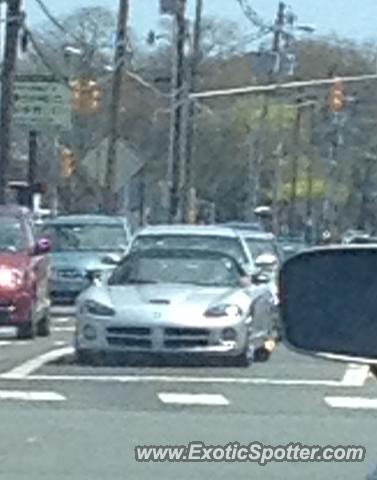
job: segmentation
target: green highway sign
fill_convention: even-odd
[[[48,128],[70,129],[71,125],[70,91],[69,86],[65,84],[53,77],[44,75],[24,75],[16,77],[14,96],[14,120],[16,124],[30,129],[37,130]]]

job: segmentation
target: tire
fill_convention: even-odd
[[[51,333],[51,330],[50,317],[48,313],[38,322],[37,329],[37,335],[41,337],[49,337]]]
[[[36,334],[34,322],[31,320],[28,321],[18,326],[17,333],[17,338],[22,340],[29,339],[34,339]]]
[[[247,368],[251,365],[254,359],[255,354],[251,349],[249,346],[246,350],[239,355],[231,359],[232,365],[240,367]]]
[[[90,352],[86,350],[81,350],[77,349],[75,353],[76,362],[80,365],[84,365],[89,366],[87,365],[92,365],[96,362],[95,361],[94,355]]]
[[[233,362],[233,365],[238,367],[247,368],[251,365],[252,361],[248,353],[246,352],[245,352],[240,355],[234,358],[232,364]]]
[[[272,353],[262,346],[255,351],[255,360],[258,362],[265,362],[269,360]]]

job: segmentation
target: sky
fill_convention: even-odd
[[[334,33],[340,36],[360,41],[372,39],[377,39],[377,0],[289,0],[288,3],[299,18],[299,23],[315,25],[317,33],[323,35]],[[159,0],[131,0],[130,24],[140,38],[150,29],[156,27],[159,16],[158,10]],[[249,27],[252,34],[253,30],[243,15],[236,0],[204,0],[205,16],[214,16],[238,22],[241,32],[246,34]],[[58,16],[72,12],[77,7],[96,6],[100,5],[112,9],[117,9],[118,0],[45,0],[51,11]],[[264,20],[273,20],[277,8],[278,0],[250,0],[250,4]],[[24,5],[31,25],[39,25],[43,20],[43,15],[34,0],[24,0]],[[188,0],[189,8],[189,15],[192,16],[195,0]]]

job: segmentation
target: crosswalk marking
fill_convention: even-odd
[[[207,393],[200,394],[178,393],[158,393],[158,397],[162,403],[169,404],[189,405],[220,406],[224,406],[229,405],[229,401],[221,394],[205,394]]]
[[[62,395],[55,392],[50,391],[46,392],[40,391],[20,391],[0,390],[0,400],[7,400],[30,401],[40,401],[51,402],[62,401],[66,400],[66,397]]]
[[[363,386],[366,382],[368,378],[370,373],[370,369],[368,365],[350,364],[347,369],[345,373],[341,382],[343,386],[348,386],[352,387],[357,386]]]
[[[355,409],[372,410],[377,410],[377,398],[350,397],[343,397],[339,396],[337,397],[325,397],[324,400],[326,404],[333,408]]]
[[[25,379],[32,373],[40,368],[47,363],[51,362],[68,355],[72,355],[74,352],[74,347],[62,347],[62,348],[51,350],[31,359],[7,372],[2,374],[0,374],[0,378],[5,379],[11,379],[16,380]]]
[[[64,324],[72,322],[72,317],[58,317],[53,319],[53,324],[56,325],[60,324]]]
[[[52,332],[73,332],[75,331],[75,327],[73,326],[69,326],[67,327],[52,327]]]

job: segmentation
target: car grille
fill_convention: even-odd
[[[146,349],[150,349],[152,345],[150,339],[144,339],[132,337],[126,338],[128,337],[107,337],[108,344],[112,346],[121,347],[135,347]]]
[[[174,349],[196,347],[203,347],[208,346],[210,333],[209,330],[200,328],[186,328],[177,327],[173,328],[164,328],[164,346],[169,349]]]
[[[56,273],[58,277],[69,279],[80,279],[84,277],[84,274],[80,271],[76,269],[56,269],[55,272]]]
[[[152,345],[151,334],[151,329],[146,327],[130,326],[124,327],[118,326],[120,327],[108,327],[106,330],[106,338],[109,345],[117,347],[151,349]]]

